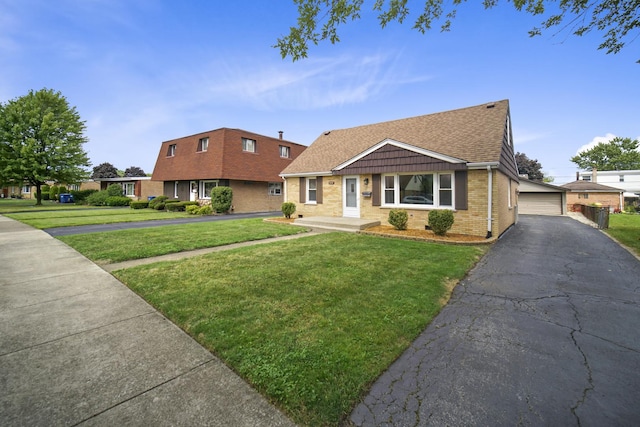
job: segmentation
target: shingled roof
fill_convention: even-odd
[[[621,193],[625,190],[596,183],[589,181],[581,180],[571,182],[560,186],[574,192],[612,192]]]
[[[351,128],[327,131],[322,134],[296,159],[280,174],[284,176],[315,173],[322,174],[330,173],[338,166],[350,160],[379,143],[388,139],[447,156],[462,160],[468,163],[496,163],[502,165],[506,161],[514,164],[503,167],[517,180],[517,172],[511,146],[510,153],[503,153],[505,132],[512,132],[507,126],[509,114],[509,100],[500,101],[449,111]]]

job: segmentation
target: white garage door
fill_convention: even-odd
[[[562,215],[562,200],[561,193],[550,193],[520,193],[518,200],[518,212],[521,214],[549,215]]]

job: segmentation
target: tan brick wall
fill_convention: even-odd
[[[230,187],[233,191],[233,199],[232,203],[234,208],[233,213],[259,212],[280,211],[284,200],[283,196],[270,196],[268,190],[268,182],[253,182],[247,183],[244,181],[230,181]]]
[[[619,193],[587,193],[589,198],[583,198],[585,193],[569,192],[566,193],[567,205],[567,211],[573,211],[573,204],[580,204],[589,205],[599,203],[603,206],[609,206],[613,209],[617,208],[621,209]]]
[[[163,181],[156,181],[148,180],[150,181],[144,180],[146,181],[140,181],[141,185],[141,191],[140,195],[139,200],[146,201],[149,196],[158,196],[163,194],[163,188],[164,184]]]
[[[454,212],[455,220],[451,232],[486,237],[488,224],[487,217],[488,175],[486,170],[469,170],[468,175],[468,210],[458,210]],[[323,177],[323,204],[315,205],[303,204],[299,199],[299,177],[288,178],[286,182],[287,201],[296,203],[295,218],[299,215],[308,216],[342,216],[342,177]],[[508,207],[507,191],[509,178],[500,172],[493,170],[493,201],[492,216],[494,220],[492,224],[493,236],[497,236],[503,232],[515,222],[516,208],[515,210],[517,183],[512,181],[512,208]],[[361,197],[360,201],[361,211],[361,218],[379,220],[381,224],[388,225],[387,219],[391,208],[372,206],[372,198]],[[409,216],[408,228],[423,229],[428,222],[428,216],[429,210],[417,209],[407,209]],[[372,175],[361,175],[360,180],[360,192],[371,191]],[[370,181],[367,187],[364,183],[365,178]]]

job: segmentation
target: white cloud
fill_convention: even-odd
[[[592,139],[592,141],[587,144],[583,145],[576,151],[576,155],[584,151],[587,151],[591,149],[597,145],[601,143],[607,143],[616,137],[617,136],[611,133],[608,133],[604,136],[597,136]]]

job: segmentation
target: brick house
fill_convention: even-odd
[[[160,149],[152,176],[152,181],[162,181],[162,194],[174,199],[185,200],[196,200],[203,204],[209,203],[211,191],[215,186],[230,186],[233,191],[233,213],[250,212],[279,211],[284,200],[282,180],[278,174],[305,150],[305,146],[283,139],[281,131],[278,138],[261,135],[240,129],[221,128],[163,142]]]
[[[111,184],[117,184],[122,186],[123,194],[133,200],[146,200],[151,196],[157,196],[163,194],[163,183],[160,181],[155,181],[150,177],[119,177],[115,178],[95,178],[94,180],[99,183],[99,190],[106,190]]]
[[[573,182],[561,185],[561,187],[567,189],[567,207],[569,211],[575,211],[574,205],[579,204],[587,205],[598,204],[605,206],[609,206],[612,211],[616,209],[623,209],[624,205],[623,189],[616,188],[601,184],[584,180],[578,180]]]
[[[296,203],[296,215],[309,216],[352,217],[387,222],[389,211],[394,208],[405,209],[409,215],[409,228],[423,229],[428,222],[429,211],[436,209],[453,209],[455,221],[451,232],[486,237],[498,236],[517,221],[517,193],[519,181],[514,154],[508,99],[467,108],[345,129],[326,131],[280,174],[285,180],[286,201]]]

